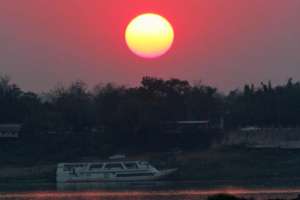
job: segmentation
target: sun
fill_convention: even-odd
[[[174,31],[172,26],[167,19],[157,14],[151,13],[147,13],[138,16],[133,19],[128,25],[125,32],[125,36],[126,42],[130,50],[135,54],[142,57],[147,58],[156,58],[166,53],[171,47],[173,43],[174,39]]]

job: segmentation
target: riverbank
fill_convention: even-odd
[[[288,183],[292,185],[300,185],[300,150],[272,149],[258,149],[236,148],[219,148],[217,149],[212,149],[196,152],[184,152],[176,154],[171,161],[171,165],[178,167],[178,171],[171,179],[175,181],[222,182],[237,184],[243,182],[251,184],[255,183],[262,184],[274,181]],[[55,182],[56,161],[46,163],[40,162],[39,164],[22,166],[18,164],[9,165],[0,167],[0,183],[27,182]],[[162,167],[168,165],[159,154],[150,154],[135,155],[131,158],[138,159],[153,160],[157,163],[161,163]]]

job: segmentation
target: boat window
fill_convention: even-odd
[[[82,168],[86,166],[83,164],[67,164],[69,165],[64,165],[63,170],[64,171],[70,171],[74,169],[75,168]]]
[[[125,167],[128,169],[137,169],[138,167],[139,166],[135,163],[125,163]]]
[[[108,170],[115,169],[123,169],[123,166],[119,163],[110,163],[105,165],[105,169],[110,169]]]
[[[91,165],[90,166],[90,170],[94,170],[101,169],[103,166],[103,164],[93,164]]]
[[[150,164],[146,161],[140,161],[139,164],[140,166],[148,168],[150,167]]]
[[[74,167],[71,165],[66,165],[63,167],[63,171],[69,171]]]
[[[71,164],[73,165],[69,165],[76,168],[85,167],[87,165],[83,164]]]

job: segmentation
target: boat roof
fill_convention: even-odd
[[[84,162],[72,162],[62,163],[58,163],[58,166],[71,165],[87,165],[96,164],[117,163],[125,163],[129,162],[127,163],[138,162],[147,162],[149,161],[137,160],[103,160],[101,161]]]

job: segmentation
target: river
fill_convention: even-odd
[[[101,184],[103,185],[95,184],[62,185],[44,184],[36,185],[33,187],[25,187],[21,185],[7,188],[0,186],[1,189],[0,194],[0,200],[203,200],[211,195],[223,193],[230,194],[241,197],[252,198],[257,200],[280,199],[292,199],[297,197],[300,192],[300,188],[271,188],[273,187],[265,188],[248,188],[225,186],[213,188],[214,187],[206,188],[192,183],[176,186],[175,183],[146,183],[142,184],[120,185]]]

